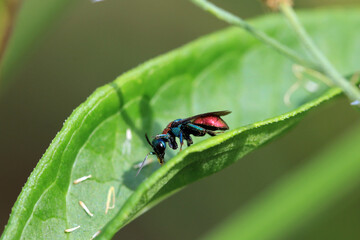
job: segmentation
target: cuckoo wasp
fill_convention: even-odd
[[[160,164],[162,165],[165,163],[164,159],[166,144],[171,148],[175,150],[179,147],[176,141],[176,137],[179,139],[180,147],[181,152],[184,141],[184,139],[187,143],[187,147],[194,143],[190,135],[197,136],[203,136],[207,134],[211,136],[215,136],[217,134],[229,129],[228,125],[226,123],[221,117],[227,115],[231,113],[231,111],[218,111],[216,112],[211,112],[197,115],[183,119],[177,119],[169,123],[162,133],[155,136],[151,142],[146,133],[145,135],[146,139],[150,146],[152,147],[153,151],[147,154],[144,160],[141,164],[137,173],[138,175],[147,159],[149,155],[156,155]]]

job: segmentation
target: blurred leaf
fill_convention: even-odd
[[[9,222],[2,239],[29,238],[65,239],[64,229],[81,226],[77,231],[66,234],[71,239],[87,239],[102,228],[102,238],[110,238],[115,232],[134,218],[167,196],[190,183],[220,170],[277,136],[295,124],[307,111],[341,93],[339,89],[332,89],[320,96],[320,92],[314,95],[300,88],[292,97],[293,107],[285,106],[282,97],[295,80],[291,71],[292,63],[238,29],[228,29],[203,38],[193,43],[148,62],[121,76],[114,82],[99,89],[74,111],[54,140],[33,172],[14,206]],[[158,164],[147,165],[137,178],[135,164],[141,162],[150,149],[144,138],[144,133],[157,134],[173,119],[216,110],[230,110],[234,112],[224,118],[233,130],[209,139],[197,138],[198,143],[178,153],[169,150],[166,155],[167,163],[160,169]],[[353,30],[360,21],[359,11],[346,9],[308,12],[301,15],[316,41],[337,65],[343,74],[356,71],[359,67],[360,50],[357,46],[360,39],[360,33]],[[255,22],[257,26],[297,50],[301,49],[277,16],[268,16]],[[108,192],[111,187],[115,188],[116,201],[115,208],[104,214]],[[78,200],[84,201],[95,216],[90,218],[79,205]],[[94,177],[77,185],[71,183],[76,179],[90,174]],[[127,139],[126,130],[132,131],[132,139]],[[348,49],[343,47],[348,40]]]
[[[15,19],[17,9],[19,6],[19,1],[17,0],[4,0],[0,1],[0,63],[2,58],[2,57],[6,48],[8,41],[12,32],[13,27]]]
[[[321,154],[313,159],[304,167],[289,176],[285,177],[265,193],[260,195],[257,199],[243,209],[239,210],[235,215],[212,233],[203,239],[260,239],[264,240],[269,239],[293,239],[288,234],[310,221],[313,217],[331,207],[334,202],[359,186],[360,180],[359,172],[360,168],[359,148],[356,143],[360,142],[360,128],[357,128],[349,134],[330,146]]]
[[[23,0],[16,17],[15,28],[14,28],[1,62],[0,85],[4,84],[19,66],[27,57],[26,55],[40,37],[49,26],[59,15],[71,1],[69,0]]]

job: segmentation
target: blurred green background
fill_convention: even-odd
[[[3,228],[7,221],[13,204],[32,170],[56,134],[61,128],[64,121],[79,104],[97,88],[113,80],[120,74],[149,59],[178,47],[203,35],[226,27],[226,25],[185,0],[108,0],[94,4],[89,0],[79,0],[73,2],[60,17],[36,43],[27,54],[24,63],[7,83],[3,88],[0,95],[0,188],[2,192],[0,199],[0,224]],[[323,149],[331,142],[360,122],[359,116],[349,105],[344,97],[326,105],[308,115],[302,122],[286,135],[255,152],[223,171],[193,184],[166,200],[128,225],[118,233],[115,239],[196,239],[212,229],[238,209],[245,208],[249,202],[279,179],[305,164],[308,158]],[[348,239],[360,234],[355,232],[360,219],[360,190],[339,201],[332,210],[315,219],[294,233],[292,239]],[[259,1],[216,0],[214,3],[245,18],[249,18],[270,13]],[[322,6],[343,6],[359,2],[354,0],[321,0],[317,1],[303,0],[296,2],[296,8],[310,8]]]

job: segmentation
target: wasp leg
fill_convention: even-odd
[[[209,130],[206,130],[206,134],[207,133],[211,136],[216,136],[217,133],[213,131]]]
[[[207,134],[212,135],[210,136],[215,136],[216,134],[216,132],[209,130],[197,125],[191,123],[187,123],[189,124],[184,125],[184,132],[186,132],[195,136],[203,136]]]
[[[182,151],[183,141],[183,133],[184,132],[180,131],[180,138],[179,136],[180,142],[180,151]]]
[[[169,137],[168,138],[168,143],[169,147],[175,150],[179,147],[178,146],[176,142],[175,137],[173,134],[169,134],[168,132]]]
[[[184,131],[183,134],[184,139],[186,140],[188,148],[192,143],[193,145],[193,140],[192,139],[188,133]]]

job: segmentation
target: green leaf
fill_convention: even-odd
[[[36,42],[49,26],[55,20],[71,1],[67,0],[26,0],[21,3],[21,6],[18,12],[15,26],[1,63],[0,84],[3,85],[4,81],[8,81],[11,76],[17,68],[26,58],[26,53],[28,53],[32,47],[36,46]]]
[[[360,128],[357,128],[347,135],[330,146],[320,155],[310,160],[308,164],[295,172],[283,178],[273,187],[259,196],[249,206],[245,206],[241,209],[222,225],[203,239],[245,239],[249,240],[254,239],[294,239],[289,236],[293,231],[305,226],[317,215],[332,207],[334,203],[359,186],[360,180],[359,174],[360,166],[360,160],[358,154],[358,146],[357,144],[360,140]]]
[[[309,110],[341,93],[337,88],[331,89],[322,94],[310,94],[302,88],[292,95],[292,106],[286,106],[283,101],[284,94],[296,80],[292,73],[292,63],[240,30],[232,28],[205,37],[179,49],[150,61],[121,76],[114,82],[98,89],[81,105],[77,108],[65,123],[63,128],[57,135],[33,172],[14,206],[9,222],[2,237],[6,239],[22,238],[73,239],[88,239],[96,232],[102,228],[101,238],[110,238],[117,230],[164,198],[190,183],[220,170],[287,130],[300,120]],[[167,151],[166,156],[167,163],[162,167],[155,163],[145,167],[137,178],[134,165],[142,161],[150,149],[144,137],[145,132],[151,135],[161,132],[167,123],[175,119],[215,110],[232,110],[232,114],[224,117],[232,130],[211,138],[196,138],[197,143],[181,152]],[[359,9],[321,10],[300,14],[306,25],[317,42],[344,75],[359,69],[360,49],[357,44],[360,37],[359,31],[353,31],[360,21]],[[255,21],[257,26],[297,50],[302,50],[280,17],[268,16]],[[115,187],[116,207],[105,214],[108,191],[111,187]],[[79,199],[86,204],[94,216],[88,216],[78,204]],[[71,183],[76,179],[90,174],[94,177],[76,185]],[[80,225],[78,230],[66,234],[63,230]],[[132,140],[126,138],[126,131],[132,131]]]

